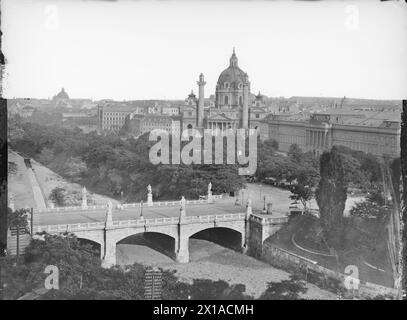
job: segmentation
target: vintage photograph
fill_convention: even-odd
[[[1,300],[241,300],[246,302],[190,310],[157,303],[153,315],[224,314],[251,314],[254,300],[403,300],[403,277],[401,139],[403,99],[407,99],[407,4],[402,1],[146,1],[1,0],[1,50],[4,57],[1,86],[3,100],[1,122],[5,136],[1,141],[6,161],[4,184],[7,206],[1,209],[0,247]]]

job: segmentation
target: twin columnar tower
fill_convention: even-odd
[[[238,60],[234,49],[228,66],[220,75],[216,86],[215,99],[215,107],[208,110],[209,115],[204,124],[205,113],[204,115],[204,87],[206,83],[204,80],[204,76],[201,72],[198,83],[199,88],[199,97],[197,105],[196,120],[196,124],[197,128],[229,128],[239,128],[249,129],[249,123],[250,88],[250,84],[247,73],[240,69],[238,65]],[[214,120],[211,124],[211,116]]]
[[[197,83],[199,87],[199,98],[198,102],[197,119],[197,127],[200,129],[204,127],[203,123],[204,115],[204,87],[206,83],[204,80],[204,75],[201,73],[199,77],[199,81]]]

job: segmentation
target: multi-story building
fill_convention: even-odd
[[[198,100],[192,92],[188,97],[182,113],[182,125],[183,129],[190,129],[194,128],[203,129],[203,128],[223,131],[227,129],[249,128],[249,108],[251,96],[250,95],[250,83],[248,79],[248,75],[238,66],[238,60],[234,50],[230,58],[229,65],[220,75],[217,82],[213,104],[209,100],[209,106],[205,109],[205,104],[204,87],[206,83],[204,79],[204,75],[200,74],[198,83],[199,89],[199,95]]]
[[[141,114],[136,114],[132,113],[126,117],[126,125],[125,123],[126,133],[132,135],[137,136],[156,129],[164,130],[170,134],[174,134],[181,135],[181,117],[172,116],[157,114],[149,114],[145,115]]]
[[[120,131],[120,130],[124,129],[126,118],[129,114],[134,113],[138,114],[138,113],[142,114],[144,111],[144,109],[131,106],[125,104],[113,103],[106,104],[102,104],[98,106],[98,117],[99,129],[102,130]]]
[[[268,124],[268,137],[276,140],[279,144],[280,151],[288,151],[292,144],[296,144],[304,151],[311,151],[318,155],[336,145],[341,145],[356,150],[372,154],[378,156],[387,155],[391,157],[399,157],[400,153],[400,121],[398,113],[378,113],[370,114],[355,112],[343,112],[336,110],[333,110],[321,113],[315,113],[307,117],[301,114],[289,115],[272,115],[266,118],[263,122]],[[260,136],[264,139],[264,134]]]

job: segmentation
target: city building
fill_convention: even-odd
[[[136,113],[141,110],[135,110],[134,106],[129,106],[125,104],[113,103],[104,104],[98,105],[98,119],[99,129],[101,130],[120,131],[125,125],[126,117],[132,113]]]
[[[181,118],[178,116],[173,116],[158,114],[141,114],[131,113],[126,117],[125,124],[125,129],[126,133],[134,136],[138,136],[147,132],[149,132],[155,129],[163,130],[171,134],[181,135]]]
[[[228,129],[249,128],[249,106],[251,106],[250,83],[248,79],[248,75],[238,66],[238,60],[234,49],[230,58],[228,67],[221,72],[217,82],[213,104],[210,98],[209,106],[205,109],[205,101],[204,88],[206,83],[203,74],[200,74],[198,83],[199,91],[198,100],[192,92],[186,100],[186,104],[183,108],[182,117],[183,123],[182,125],[183,129],[190,128],[205,129],[218,129],[222,131]]]
[[[271,115],[264,119],[264,123],[267,123],[268,129],[267,135],[261,135],[261,138],[267,137],[271,139],[275,139],[279,144],[279,150],[287,152],[292,144],[297,144],[304,152],[311,151],[318,155],[336,145],[341,145],[349,148],[378,156],[386,155],[392,157],[400,157],[400,115],[394,112],[388,113],[381,112],[372,114],[359,112],[352,112],[332,109],[333,110],[312,114],[308,117],[302,114],[287,115],[281,114]]]

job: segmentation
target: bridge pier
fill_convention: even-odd
[[[108,268],[114,265],[116,265],[116,242],[111,236],[112,233],[107,229],[105,229],[105,235],[104,252],[102,264],[102,266]]]
[[[176,240],[175,238],[175,258],[176,262],[181,263],[188,263],[189,261],[189,237],[184,236],[183,224],[180,222],[178,226],[178,236]]]
[[[178,249],[176,253],[176,262],[181,263],[188,263],[189,261],[189,247],[188,249],[189,243],[189,239],[187,238],[188,239],[183,239],[180,241],[179,242],[180,244]]]

